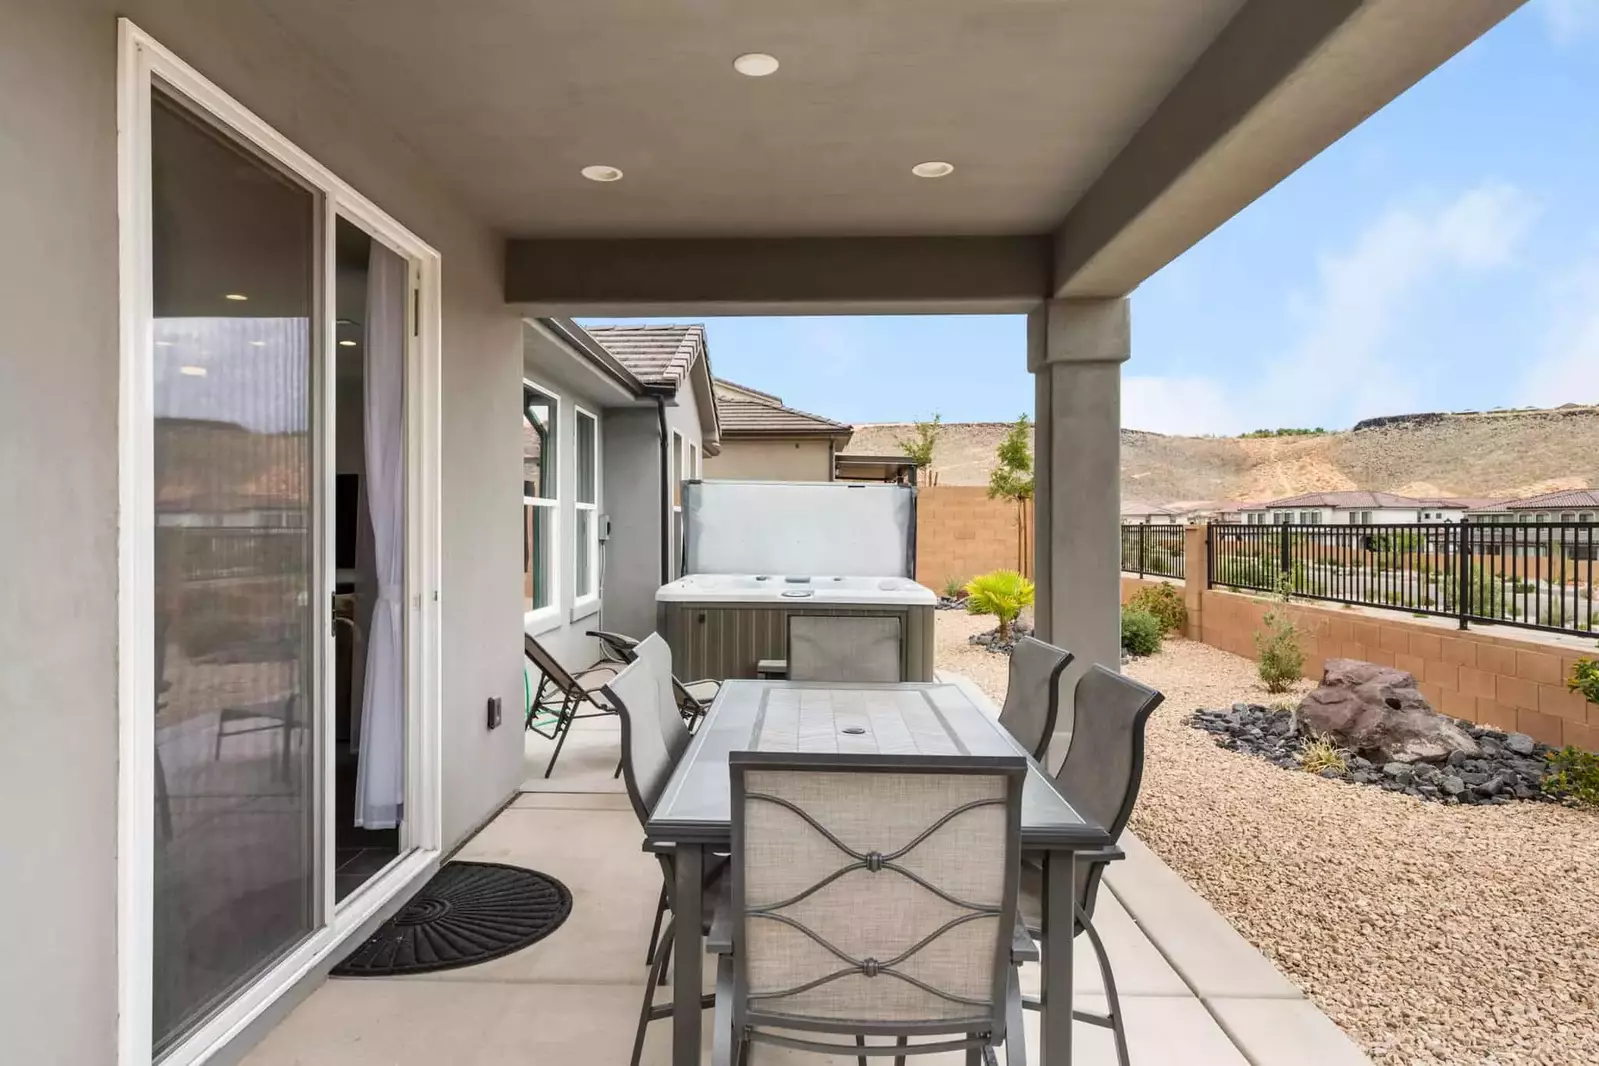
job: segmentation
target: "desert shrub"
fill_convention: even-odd
[[[1505,583],[1498,575],[1483,569],[1474,569],[1466,587],[1469,594],[1469,606],[1471,613],[1493,617],[1502,617],[1505,609]],[[1446,576],[1442,584],[1443,606],[1449,610],[1457,610],[1460,603],[1460,585],[1458,573],[1451,573]],[[1520,611],[1517,606],[1512,615],[1519,615]]]
[[[1277,563],[1252,555],[1225,556],[1217,561],[1216,581],[1219,585],[1256,588],[1270,588],[1276,585],[1278,577]]]
[[[1296,682],[1302,678],[1305,655],[1299,644],[1300,630],[1287,615],[1286,608],[1293,587],[1288,575],[1283,575],[1278,587],[1280,605],[1266,612],[1263,618],[1264,632],[1255,632],[1254,639],[1258,656],[1257,671],[1268,692],[1279,693],[1286,691]]]
[[[959,599],[962,595],[964,591],[964,583],[958,578],[952,576],[945,579],[941,590],[944,597],[951,599]]]
[[[1588,702],[1599,704],[1599,662],[1586,658],[1579,658],[1574,665],[1568,684],[1570,690],[1581,694]]]
[[[1165,633],[1179,632],[1186,624],[1187,614],[1182,596],[1170,582],[1162,582],[1157,585],[1143,587],[1131,597],[1127,605],[1128,609],[1147,612],[1159,620]]]
[[[1035,584],[1017,571],[1001,569],[972,578],[965,587],[967,594],[966,606],[969,613],[995,616],[998,623],[998,640],[1009,641],[1011,634],[1011,624],[1019,615],[1022,609],[1034,603]]]
[[[1164,633],[1163,623],[1153,614],[1146,610],[1123,609],[1121,616],[1121,647],[1128,653],[1135,656],[1148,656],[1160,650]]]
[[[1318,774],[1327,769],[1333,769],[1341,773],[1347,772],[1347,753],[1338,747],[1328,735],[1314,735],[1300,752],[1298,758],[1303,769],[1308,772]]]
[[[1589,806],[1599,806],[1599,755],[1572,746],[1568,746],[1551,754],[1549,760],[1551,771],[1542,783],[1544,791]]]

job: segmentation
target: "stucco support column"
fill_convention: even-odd
[[[1128,302],[1125,298],[1052,300],[1029,315],[1029,370],[1035,375],[1036,593],[1035,617],[1042,637],[1073,652],[1076,658],[1066,677],[1067,691],[1090,665],[1098,663],[1117,671],[1120,665],[1120,368],[1131,352]],[[1056,737],[1071,732],[1065,699]],[[1050,753],[1057,761],[1065,752],[1058,742]]]

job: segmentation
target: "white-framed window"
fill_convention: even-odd
[[[598,507],[600,480],[598,419],[591,413],[574,405],[574,448],[575,470],[574,505],[574,606],[581,606],[593,601],[599,594],[599,548]]]
[[[560,601],[558,585],[559,484],[558,452],[560,413],[560,400],[557,394],[541,385],[523,380],[523,556],[524,610],[527,621],[557,613]]]
[[[1560,523],[1571,523],[1576,521],[1576,517],[1575,513],[1562,513],[1560,517]]]
[[[1590,523],[1594,521],[1594,514],[1590,512],[1584,512],[1579,515],[1579,521],[1583,523]]]
[[[682,518],[682,486],[684,479],[683,469],[685,452],[685,443],[682,435],[674,430],[671,435],[669,454],[669,481],[672,487],[672,502],[669,533],[670,555],[668,578],[675,579],[682,574],[683,527]]]

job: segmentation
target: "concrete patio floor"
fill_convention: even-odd
[[[572,915],[557,932],[523,951],[479,966],[412,978],[329,980],[302,1003],[244,1060],[247,1066],[486,1066],[517,1062],[622,1065],[628,1061],[646,974],[643,957],[660,883],[657,864],[640,850],[641,830],[618,780],[613,779],[619,735],[614,722],[579,721],[550,780],[541,778],[552,744],[528,733],[528,781],[522,794],[454,856],[528,866],[563,880],[574,896]],[[1349,1039],[1176,875],[1129,833],[1122,838],[1128,858],[1112,867],[1096,918],[1119,982],[1133,1066],[1359,1066],[1370,1062]],[[1092,1066],[1116,1062],[1109,1031],[1078,1023],[1074,1063]],[[1076,1001],[1090,1011],[1105,1007],[1098,970],[1083,938],[1078,938]],[[651,1023],[643,1061],[654,1066],[669,1062],[670,1022]],[[761,1046],[753,1063],[853,1063],[853,1058],[831,1059]],[[959,1055],[915,1059],[934,1066],[962,1062]],[[1024,988],[1037,991],[1036,966],[1023,973]],[[1030,1047],[1036,1049],[1036,1014],[1028,1012]]]

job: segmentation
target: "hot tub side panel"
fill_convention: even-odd
[[[830,604],[804,607],[741,603],[658,602],[658,626],[672,651],[674,672],[680,679],[717,679],[755,678],[759,659],[787,659],[787,619],[798,614],[828,616],[887,616],[900,618],[903,633],[902,658],[903,678],[908,681],[932,681],[934,677],[934,609],[929,606],[893,605],[856,606]]]

